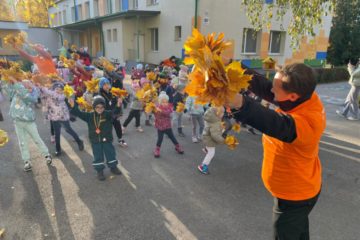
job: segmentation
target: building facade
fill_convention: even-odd
[[[57,7],[49,10],[51,16],[52,26],[61,32],[64,39],[68,40],[72,44],[88,47],[91,56],[105,56],[111,60],[120,62],[137,61],[157,64],[162,60],[174,55],[181,58],[183,54],[183,45],[186,39],[190,35],[197,15],[197,26],[203,34],[214,32],[224,32],[227,39],[233,42],[233,47],[226,52],[229,58],[241,60],[250,67],[257,67],[261,65],[261,60],[269,56],[273,58],[280,64],[295,62],[307,62],[315,65],[325,60],[331,24],[331,16],[324,17],[322,26],[315,30],[317,35],[313,41],[306,37],[302,39],[299,49],[294,52],[290,47],[290,37],[280,26],[278,22],[272,22],[270,30],[255,32],[249,22],[241,5],[241,1],[233,0],[216,1],[212,0],[96,0],[65,0],[57,2]],[[286,29],[291,15],[287,14],[284,18],[284,29]]]

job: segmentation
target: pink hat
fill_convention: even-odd
[[[140,85],[143,86],[147,83],[151,83],[150,82],[147,78],[143,77],[142,77],[140,81]]]

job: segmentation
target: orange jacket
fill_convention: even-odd
[[[315,92],[310,99],[299,105],[286,113],[292,116],[295,122],[297,138],[291,143],[286,143],[275,138],[263,134],[263,140],[264,154],[262,170],[262,178],[265,186],[272,195],[278,198],[289,200],[303,200],[311,198],[320,192],[321,184],[321,163],[318,155],[320,138],[325,128],[326,122],[325,112],[322,103]],[[279,108],[277,111],[282,112]]]
[[[40,56],[35,56],[37,57],[33,57],[33,62],[38,66],[39,72],[45,74],[45,75],[50,74],[57,74],[56,67],[55,69],[55,65],[52,60],[52,59],[45,58]]]

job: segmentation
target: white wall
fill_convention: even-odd
[[[105,45],[105,56],[110,59],[112,58],[116,59],[120,62],[124,62],[124,51],[123,30],[123,26],[122,22],[119,18],[118,20],[108,21],[103,23],[102,28],[103,26],[103,30]],[[117,29],[117,41],[113,43],[113,29]],[[112,41],[110,42],[108,41],[107,34],[107,30],[111,30]]]

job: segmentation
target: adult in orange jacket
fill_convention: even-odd
[[[263,133],[263,144],[264,152],[262,170],[262,178],[265,186],[274,198],[273,219],[274,239],[279,240],[288,239],[301,240],[310,238],[308,216],[317,201],[321,188],[321,163],[318,155],[320,139],[325,128],[326,121],[324,108],[318,96],[314,91],[316,86],[316,81],[313,69],[303,64],[290,64],[277,72],[272,83],[262,76],[255,74],[250,84],[250,90],[260,97],[280,106],[275,110],[268,109],[252,99],[244,95],[237,95],[230,105],[235,119],[252,126]]]

